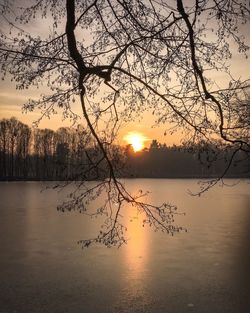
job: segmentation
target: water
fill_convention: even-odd
[[[140,179],[125,181],[130,190],[142,189],[152,191],[148,200],[157,203],[167,200],[178,205],[180,211],[187,212],[186,216],[182,216],[175,222],[188,228],[188,232],[172,236],[154,232],[150,229],[141,227],[141,217],[136,215],[129,207],[124,214],[124,222],[128,227],[127,236],[129,240],[128,244],[119,249],[109,249],[98,245],[82,251],[76,241],[94,235],[98,228],[98,220],[89,220],[85,216],[75,213],[60,213],[56,211],[56,205],[64,195],[64,191],[58,193],[51,190],[41,193],[43,183],[35,182],[0,183],[1,206],[0,215],[0,313],[74,312],[99,313],[138,313],[167,313],[195,312],[204,313],[217,312],[250,313],[249,293],[250,287],[249,271],[250,257],[249,251],[250,229],[250,188],[247,180],[232,188],[221,187],[217,186],[201,197],[192,197],[187,194],[187,189],[194,191],[198,189],[196,180]]]

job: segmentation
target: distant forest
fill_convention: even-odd
[[[86,134],[86,130],[81,126],[69,128],[60,128],[56,131],[48,129],[31,128],[14,118],[0,120],[0,180],[62,180],[101,179],[107,177],[108,173],[104,163],[100,157],[101,153]],[[170,146],[160,143],[156,140],[152,140],[149,148],[135,153],[130,145],[123,147],[115,145],[111,146],[110,151],[119,177],[158,178],[190,178],[217,177],[223,174],[231,161],[232,152],[229,146],[224,146],[220,143],[211,145],[203,143],[190,145]],[[229,169],[224,177],[250,177],[250,162],[241,150],[233,160]],[[93,158],[100,159],[99,166],[92,167]]]

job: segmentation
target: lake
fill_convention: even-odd
[[[38,182],[8,182],[0,183],[0,197],[1,201],[0,218],[0,255],[0,313],[7,313],[60,313],[93,313],[180,313],[185,312],[214,313],[250,313],[250,253],[249,249],[250,235],[250,180],[245,180],[233,187],[222,187],[218,185],[200,197],[189,196],[187,190],[198,191],[197,180],[159,179],[132,179],[124,181],[130,190],[142,189],[151,191],[147,201],[159,204],[166,201],[176,204],[179,210],[187,214],[176,219],[176,224],[186,227],[189,231],[171,236],[156,232],[147,227],[141,227],[141,218],[128,206],[124,212],[124,223],[128,228],[127,234],[128,243],[119,249],[95,246],[82,250],[77,241],[96,234],[99,224],[98,219],[91,219],[81,214],[57,212],[56,206],[65,196],[65,190],[58,192],[51,190],[41,192],[46,183]],[[232,184],[236,180],[224,180],[228,184]]]

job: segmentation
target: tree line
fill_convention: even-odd
[[[0,122],[0,160],[1,164],[0,171],[0,176],[2,180],[9,179],[20,179],[51,180],[71,179],[75,178],[81,166],[87,165],[87,151],[96,150],[91,147],[91,139],[86,149],[86,132],[83,127],[79,126],[75,128],[62,127],[55,131],[48,129],[41,129],[37,128],[33,129],[13,117],[9,119],[2,119]],[[94,177],[90,170],[89,175]]]
[[[13,117],[0,120],[0,180],[63,180],[102,179],[107,177],[107,169],[102,159],[100,150],[93,143],[85,129],[79,125],[73,128],[63,127],[55,131],[48,129],[31,128]],[[165,178],[217,177],[221,176],[231,161],[232,153],[230,146],[224,146],[218,141],[214,145],[203,142],[194,145],[186,144],[170,147],[153,140],[148,148],[136,153],[130,145],[123,147],[113,145],[111,158],[117,163],[116,173],[118,177]],[[250,162],[244,152],[240,152],[233,161],[225,176],[230,177],[250,177]]]
[[[148,178],[200,178],[239,177],[250,177],[250,160],[245,152],[241,152],[234,158],[232,147],[223,145],[220,141],[216,141],[212,144],[208,144],[202,141],[198,144],[191,145],[189,144],[185,144],[178,146],[174,145],[169,148],[166,144],[162,144],[153,139],[150,148],[136,154],[129,152],[127,159],[127,166],[129,174],[133,177]],[[130,147],[127,148],[131,151]]]

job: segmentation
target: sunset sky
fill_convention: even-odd
[[[41,113],[38,111],[31,112],[26,114],[22,113],[22,104],[26,102],[29,98],[34,99],[38,98],[43,89],[32,89],[19,91],[15,89],[15,84],[8,79],[0,80],[0,118],[9,118],[14,116],[23,122],[30,125],[40,117]],[[180,137],[178,133],[171,135],[169,134],[163,135],[167,128],[162,126],[158,127],[153,119],[152,112],[149,111],[144,113],[140,119],[136,119],[128,123],[122,123],[118,136],[118,142],[121,144],[126,144],[125,136],[130,132],[136,132],[141,134],[146,138],[145,142],[146,146],[152,139],[156,139],[162,143],[170,145],[174,143],[179,143]],[[239,55],[234,46],[232,46],[233,58],[229,60],[231,67],[231,72],[236,79],[240,78],[243,80],[249,78],[250,61],[243,55]],[[58,109],[58,113],[49,119],[45,118],[41,121],[39,127],[46,128],[56,129],[63,126],[70,126],[71,124],[69,120],[62,120],[60,109]],[[46,32],[46,24],[39,21],[31,23],[33,34]],[[217,85],[221,88],[226,87],[227,82],[225,76],[218,72],[216,79]],[[73,111],[80,116],[82,116],[81,108],[78,101],[72,105]],[[249,32],[247,31],[248,25],[243,28],[243,33],[246,38],[246,43],[249,44]]]

